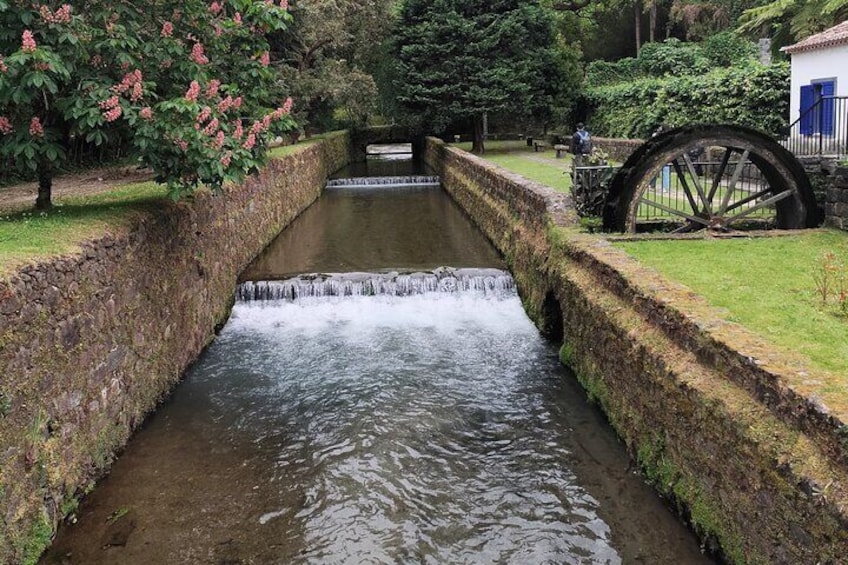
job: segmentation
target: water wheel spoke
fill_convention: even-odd
[[[692,161],[688,153],[684,153],[683,156],[686,166],[693,184],[704,207],[703,209],[709,217],[712,215],[711,206],[700,180],[700,178]]]
[[[773,194],[771,187],[768,187],[756,193],[750,195],[742,199],[735,202],[727,208],[726,212],[729,212],[746,204],[750,202],[758,199],[769,194]]]
[[[676,158],[672,163],[681,185],[688,200],[692,210],[695,213],[699,212],[699,208],[690,189],[686,180],[685,175],[679,162]]]
[[[709,221],[705,219],[665,205],[642,197],[639,204],[644,204],[655,207],[669,213],[706,226],[709,226]]]
[[[739,161],[735,165],[735,169],[730,181],[728,187],[718,211],[717,215],[722,216],[727,213],[729,204],[733,193],[750,155],[750,150],[746,149],[743,153]]]
[[[785,190],[755,205],[727,218],[728,222],[739,219],[752,213],[772,205],[773,204],[791,196],[796,192],[793,190]],[[768,192],[767,190],[762,192]]]
[[[692,222],[689,222],[675,229],[670,232],[671,234],[675,234],[688,233],[701,228]]]
[[[726,172],[729,161],[734,149],[730,147],[726,148],[726,149],[718,170],[715,174],[710,192],[707,199],[712,202],[723,178]]]

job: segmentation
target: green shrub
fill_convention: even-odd
[[[631,81],[641,77],[641,72],[638,59],[634,58],[624,58],[613,62],[601,60],[591,61],[586,68],[586,76],[585,83],[587,87],[599,86]]]
[[[660,124],[679,126],[692,123],[723,123],[745,125],[776,135],[788,121],[789,66],[783,63],[766,66],[753,62],[741,66],[716,69],[708,73],[688,76],[668,76],[660,78],[643,78],[628,82],[586,89],[585,95],[593,112],[589,121],[593,133],[612,137],[645,138]]]
[[[674,37],[663,42],[654,42],[645,44],[642,48],[638,57],[639,65],[645,75],[659,77],[669,74],[677,75],[699,73],[708,70],[709,64],[707,60],[703,55],[700,45],[696,43],[684,43]]]
[[[749,61],[754,60],[756,53],[756,49],[753,43],[739,36],[731,31],[725,31],[712,36],[708,38],[700,45],[704,56],[713,67],[728,67]]]

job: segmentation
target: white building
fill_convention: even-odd
[[[807,38],[782,50],[791,55],[791,78],[790,121],[793,125],[789,145],[799,148],[795,153],[808,154],[820,151],[845,155],[848,144],[848,20],[831,28]]]

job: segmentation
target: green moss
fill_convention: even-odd
[[[636,459],[647,480],[657,491],[670,498],[683,509],[696,533],[704,540],[715,540],[721,550],[731,563],[742,564],[750,562],[744,551],[744,544],[739,535],[728,527],[730,523],[721,509],[717,507],[710,497],[706,495],[700,485],[693,479],[682,473],[672,459],[666,453],[665,441],[660,434],[652,434],[638,442],[636,453]]]
[[[75,513],[79,506],[80,502],[79,497],[71,496],[63,501],[60,508],[61,515],[63,518]]]
[[[111,513],[107,520],[108,523],[113,523],[120,519],[129,513],[130,510],[129,507],[121,507]]]
[[[665,495],[671,494],[671,490],[677,479],[677,472],[675,466],[665,455],[665,443],[662,437],[657,434],[640,442],[637,448],[636,458],[649,482]]]
[[[46,513],[42,511],[37,519],[33,524],[29,532],[19,548],[19,553],[21,556],[21,563],[24,565],[35,565],[38,561],[41,555],[51,542],[54,533],[52,525]]]
[[[572,345],[564,341],[559,351],[559,356],[560,362],[564,365],[569,367],[573,367],[574,363],[574,349]]]

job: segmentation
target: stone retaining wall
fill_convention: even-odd
[[[835,170],[833,174],[829,177],[829,187],[827,188],[825,204],[825,220],[826,224],[844,230],[848,230],[848,167],[840,167]]]
[[[597,137],[593,136],[593,146],[607,152],[612,160],[617,161],[622,163],[626,161],[633,152],[644,143],[644,140],[629,139],[609,138]]]
[[[84,245],[79,253],[24,267],[0,282],[0,533],[0,563],[32,563],[51,538],[59,520],[74,503],[76,496],[101,475],[135,428],[177,382],[228,316],[238,275],[278,232],[319,196],[328,174],[351,161],[350,135],[336,133],[319,142],[272,161],[260,174],[216,196],[200,194],[191,202],[162,202],[160,208],[139,214],[129,226]]]
[[[561,359],[573,369],[590,396],[600,404],[649,479],[662,494],[668,497],[701,537],[705,545],[735,563],[838,563],[848,554],[848,463],[846,459],[846,414],[838,410],[842,375],[821,374],[805,366],[804,361],[779,352],[740,326],[730,322],[683,286],[665,280],[601,238],[580,233],[567,209],[568,199],[434,139],[428,139],[425,155],[429,164],[439,170],[446,188],[507,258],[527,309],[543,329],[563,340]]]

